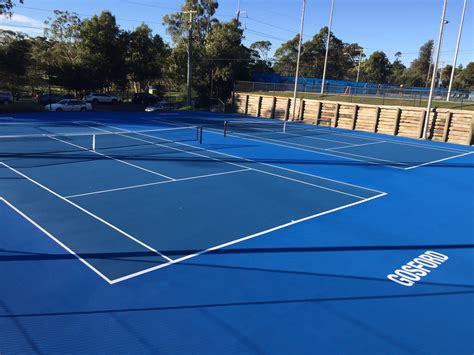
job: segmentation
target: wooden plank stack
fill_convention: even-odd
[[[415,138],[421,138],[423,134],[423,128],[426,112],[424,108],[397,106],[384,106],[306,99],[296,99],[295,120],[302,120],[309,123],[355,130]],[[469,145],[473,145],[473,133],[474,111],[456,110],[438,109],[430,112],[428,138],[437,141]],[[293,98],[261,95],[246,93],[234,93],[235,112],[259,117],[272,118],[282,120],[293,120]]]

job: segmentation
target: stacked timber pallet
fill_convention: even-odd
[[[422,108],[398,106],[385,106],[305,99],[297,99],[295,104],[292,98],[260,95],[244,93],[234,93],[233,101],[236,112],[247,115],[266,118],[285,120],[298,120],[319,125],[329,125],[333,127],[415,138],[421,138],[423,134],[424,121],[426,116],[426,110]],[[473,133],[474,111],[437,109],[430,112],[428,138],[437,141],[469,145],[473,144]]]

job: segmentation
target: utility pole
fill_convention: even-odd
[[[306,4],[306,0],[303,0],[301,16],[301,20],[299,38],[298,48],[297,61],[295,77],[295,81],[293,99],[293,109],[292,120],[296,119],[295,118],[296,104],[296,100],[298,81],[299,69],[301,50],[302,41],[304,24],[305,8]],[[286,121],[284,124],[284,130],[286,130]]]
[[[240,19],[240,0],[238,0],[237,5],[237,9],[236,18],[238,22]]]
[[[187,53],[188,51],[187,74],[187,105],[192,107],[192,61],[193,39],[193,15],[198,12],[194,10],[190,10],[186,11],[183,11],[183,14],[189,14],[188,38],[188,48]]]
[[[426,139],[427,137],[429,122],[431,108],[435,87],[436,78],[439,60],[440,53],[442,42],[444,27],[447,22],[445,19],[446,10],[447,4],[447,0],[444,0],[439,32],[436,55],[434,63],[430,91],[429,96],[424,123],[423,138]]]
[[[331,4],[330,17],[329,22],[327,39],[326,46],[325,60],[324,65],[322,82],[321,87],[321,95],[325,94],[324,93],[324,90],[326,73],[328,57],[329,48],[331,31],[333,14],[334,4],[334,0],[331,0]]]
[[[447,96],[447,100],[449,103],[451,94],[455,71],[459,49],[461,38],[462,33],[465,14],[466,9],[467,5],[467,0],[464,0],[463,10],[462,11],[461,20],[458,33],[456,48],[454,57],[453,62],[452,68],[449,85]]]

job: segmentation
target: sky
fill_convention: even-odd
[[[419,47],[429,39],[437,40],[442,10],[443,0],[334,0],[334,13],[332,31],[338,38],[348,43],[358,43],[367,55],[376,50],[383,50],[393,62],[395,52],[400,51],[402,55],[402,61],[407,65],[418,56]],[[184,0],[24,0],[24,4],[15,7],[13,17],[9,19],[0,17],[0,28],[18,30],[32,36],[41,35],[44,20],[51,16],[54,9],[67,10],[78,13],[82,19],[105,10],[110,10],[116,17],[121,29],[132,30],[143,22],[147,24],[168,42],[169,38],[162,23],[163,15],[179,11]],[[302,0],[240,0],[241,20],[245,29],[245,37],[244,44],[248,46],[253,42],[260,40],[270,40],[274,50],[299,32]],[[445,27],[440,60],[440,67],[452,63],[464,0],[448,0],[446,18],[449,22]],[[307,40],[328,24],[331,0],[307,0],[303,39]],[[474,0],[468,0],[466,15],[458,60],[458,64],[465,65],[474,60]],[[235,16],[239,0],[220,0],[216,17],[226,22]]]

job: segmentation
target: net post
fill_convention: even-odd
[[[92,136],[92,151],[94,151],[95,153],[96,149],[96,136],[94,133]]]
[[[201,125],[199,128],[199,143],[202,144],[203,136],[203,128]]]
[[[224,137],[228,136],[227,135],[228,123],[228,121],[224,121]]]

